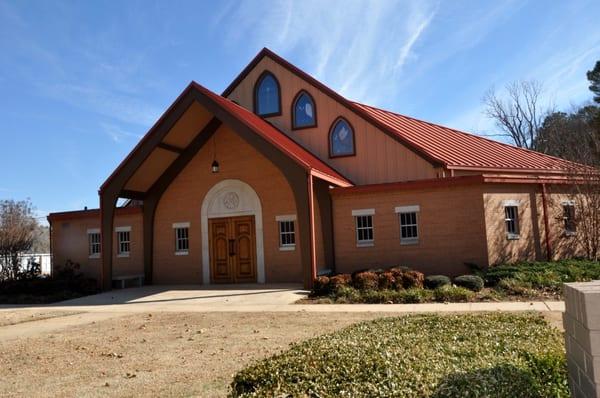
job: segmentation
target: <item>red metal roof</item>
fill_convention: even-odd
[[[326,179],[340,186],[348,186],[353,185],[348,179],[326,164],[299,144],[275,127],[260,117],[230,100],[215,93],[195,82],[192,82],[193,87],[210,98],[230,114],[235,117],[251,129],[257,134],[279,149],[288,156],[297,162],[310,172],[316,172],[317,177]]]
[[[508,171],[532,171],[544,173],[563,172],[581,166],[566,160],[510,145],[453,129],[409,117],[356,102],[350,102],[358,109],[364,112],[384,125],[409,144],[426,153],[440,162],[450,169],[500,169]]]

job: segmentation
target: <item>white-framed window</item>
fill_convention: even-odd
[[[374,237],[373,216],[375,213],[375,209],[361,209],[359,210],[353,210],[352,215],[355,221],[356,239],[356,243],[358,247],[366,247],[374,245]]]
[[[89,258],[99,258],[101,254],[101,240],[100,229],[87,229],[89,253]]]
[[[175,255],[188,255],[189,251],[189,232],[190,222],[183,222],[181,223],[174,223],[173,225],[175,240]]]
[[[505,224],[507,236],[508,239],[519,239],[520,234],[519,221],[518,202],[514,201],[504,201],[504,208]]]
[[[418,219],[418,214],[420,210],[420,205],[413,205],[411,206],[400,206],[395,208],[395,212],[398,213],[400,229],[400,241],[402,245],[418,244],[419,240]]]
[[[295,229],[296,215],[283,215],[275,217],[278,224],[279,236],[279,246],[280,250],[284,251],[289,250],[295,250],[296,241],[295,236]]]
[[[130,249],[131,241],[130,237],[131,231],[131,226],[125,226],[121,227],[117,227],[115,230],[117,235],[117,257],[129,257],[130,253]]]
[[[572,235],[576,234],[576,229],[575,206],[574,202],[570,201],[562,202],[563,212],[563,218],[565,234],[568,235]]]

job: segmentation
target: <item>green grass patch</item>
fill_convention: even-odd
[[[567,374],[561,333],[548,325],[541,316],[532,314],[485,314],[481,315],[421,315],[379,319],[374,321],[359,323],[335,332],[292,345],[289,350],[245,368],[236,375],[231,385],[233,397],[271,397],[275,396],[314,397],[537,397],[569,397]]]
[[[494,286],[501,285],[501,281],[511,279],[511,285],[515,286],[519,289],[532,289],[545,291],[557,294],[562,294],[562,283],[591,281],[590,280],[600,279],[600,262],[581,260],[564,260],[553,262],[526,262],[507,265],[502,265],[491,267],[481,273],[487,285]]]

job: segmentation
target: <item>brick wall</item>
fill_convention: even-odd
[[[162,196],[156,211],[154,245],[154,283],[202,283],[201,205],[206,194],[216,183],[226,179],[238,179],[250,185],[259,196],[262,207],[266,282],[302,282],[302,269],[300,259],[300,242],[297,234],[296,250],[292,251],[279,251],[278,227],[275,217],[279,215],[296,214],[295,199],[287,181],[279,169],[269,160],[244,141],[241,137],[226,126],[222,126],[215,134],[218,161],[220,165],[220,172],[216,174],[210,173],[210,166],[213,160],[213,143],[204,146],[172,183]],[[174,252],[174,235],[172,224],[178,222],[190,222],[189,239],[189,256],[176,256]]]
[[[350,272],[363,268],[405,265],[429,274],[457,275],[470,271],[464,263],[472,263],[482,266],[487,266],[487,252],[483,211],[482,190],[481,186],[456,186],[446,188],[370,193],[357,193],[333,196],[334,231],[336,266],[337,272]],[[395,206],[420,205],[420,211],[418,215],[419,243],[414,245],[402,245],[400,241],[400,226]],[[357,247],[352,210],[375,208],[374,220],[374,245],[370,247]]]

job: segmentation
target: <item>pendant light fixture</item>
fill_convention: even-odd
[[[212,174],[213,173],[218,173],[220,169],[220,167],[218,162],[216,159],[216,138],[213,134],[213,161],[211,167]]]

